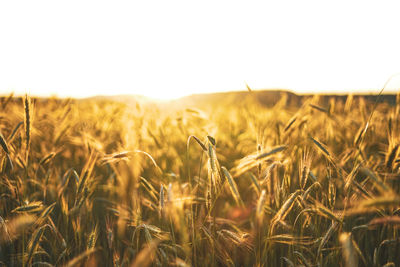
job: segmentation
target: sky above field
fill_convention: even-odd
[[[14,91],[19,94],[27,92],[33,95],[51,95],[81,97],[94,95],[137,94],[163,99],[174,98],[195,93],[237,90],[246,90],[246,84],[255,89],[283,88],[299,93],[364,91],[378,92],[389,78],[400,71],[399,5],[394,1],[209,1],[172,0],[152,1],[53,1],[12,1],[0,1],[0,95]],[[387,92],[400,89],[400,79],[397,75],[388,85]]]

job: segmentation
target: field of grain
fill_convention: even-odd
[[[81,100],[65,99],[32,99],[27,96],[23,98],[3,97],[0,103],[0,266],[323,266],[400,266],[400,161],[399,157],[400,131],[400,96],[395,103],[377,102],[369,99],[348,97],[324,101],[318,96],[303,98],[298,105],[293,105],[284,96],[268,108],[249,97],[234,105],[220,101],[204,108],[146,104],[131,105],[104,99]]]

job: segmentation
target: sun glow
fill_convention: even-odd
[[[366,91],[378,92],[390,76],[400,71],[400,40],[397,35],[400,18],[397,13],[399,6],[396,1],[373,2],[357,1],[336,1],[332,3],[317,1],[242,2],[222,1],[202,1],[198,3],[187,1],[70,1],[62,3],[54,1],[1,1],[0,9],[0,94],[12,92],[23,93],[27,91],[35,95],[51,95],[81,97],[96,95],[137,94],[160,99],[169,99],[191,94],[219,91],[246,90],[245,83],[254,89],[275,88],[286,88],[299,93]],[[390,90],[398,90],[400,83],[392,83]]]

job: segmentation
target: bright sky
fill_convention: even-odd
[[[138,1],[74,1],[6,0],[0,2],[0,95],[10,92],[79,97],[94,95],[127,94],[139,94],[159,98],[173,98],[195,93],[236,90],[246,90],[246,83],[253,89],[283,88],[298,92],[348,92],[352,90],[378,91],[390,76],[400,72],[400,2],[396,1],[233,1],[152,0]],[[400,89],[400,78],[395,82],[391,82],[388,90]]]

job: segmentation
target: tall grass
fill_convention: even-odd
[[[400,184],[399,138],[400,134],[400,95],[395,106],[383,102],[375,105],[366,99],[348,95],[347,100],[306,97],[297,106],[284,97],[272,107],[261,106],[254,91],[242,102],[235,106],[218,103],[200,110],[195,108],[170,110],[166,107],[149,104],[126,105],[106,100],[39,99],[6,97],[0,101],[0,160],[1,164],[0,211],[0,265],[10,266],[399,266]]]

